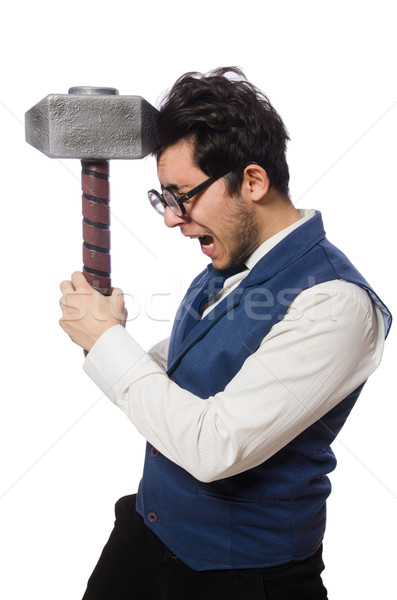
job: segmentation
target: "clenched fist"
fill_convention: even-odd
[[[127,317],[123,294],[121,289],[113,288],[111,296],[103,296],[92,287],[81,272],[74,272],[70,281],[63,281],[60,286],[62,294],[60,301],[62,316],[59,322],[62,328],[76,344],[89,351],[101,335],[112,326],[119,324],[125,325]]]

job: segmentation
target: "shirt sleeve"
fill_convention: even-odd
[[[170,338],[166,338],[152,347],[149,351],[148,355],[149,354],[153,360],[155,360],[158,364],[162,366],[164,370],[167,370],[167,363],[168,351],[170,340]]]
[[[259,349],[246,360],[240,370],[222,392],[203,400],[171,381],[166,374],[164,359],[167,339],[147,354],[120,325],[111,328],[100,337],[86,358],[84,369],[110,399],[125,412],[141,434],[163,454],[201,481],[208,482],[237,474],[264,462],[322,416],[366,380],[379,364],[383,350],[384,336],[383,319],[366,292],[357,286],[341,281],[332,281],[303,291],[291,305],[284,319],[275,325],[264,339]]]

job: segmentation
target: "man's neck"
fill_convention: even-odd
[[[259,260],[279,243],[283,239],[287,236],[294,230],[299,227],[315,215],[315,211],[311,209],[301,209],[298,213],[298,219],[294,219],[291,224],[279,229],[274,235],[266,237],[266,240],[260,244],[245,262],[248,268],[252,269]]]
[[[301,216],[299,212],[292,203],[289,198],[279,195],[275,190],[272,194],[271,190],[267,195],[266,201],[262,203],[258,206],[257,213],[260,236],[260,241],[259,245],[268,239],[300,220]]]

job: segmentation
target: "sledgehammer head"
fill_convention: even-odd
[[[27,142],[48,156],[54,158],[75,158],[86,160],[136,159],[145,157],[158,146],[157,127],[156,123],[158,111],[144,99],[138,96],[121,96],[115,88],[77,87],[69,89],[69,94],[50,94],[25,113],[25,137]]]

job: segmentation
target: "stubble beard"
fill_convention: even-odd
[[[233,221],[233,227],[230,222],[228,229],[230,228],[230,234],[234,240],[234,244],[231,249],[228,264],[225,270],[232,269],[244,263],[244,262],[260,244],[260,236],[259,227],[253,211],[248,209],[239,198],[237,198],[231,221]]]

